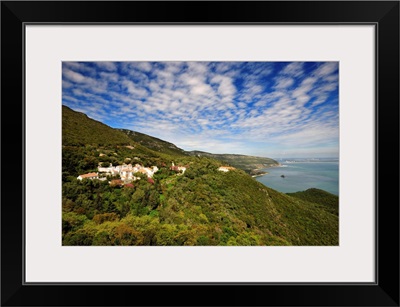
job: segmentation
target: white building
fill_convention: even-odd
[[[99,177],[98,178],[98,173],[86,173],[88,174],[83,174],[78,176],[77,178],[78,180],[87,179],[98,179]]]
[[[111,173],[113,169],[115,169],[112,165],[111,163],[109,167],[103,167],[99,166],[98,169],[99,172],[102,172]]]
[[[228,172],[229,170],[233,170],[236,168],[232,167],[226,166],[222,166],[218,168],[219,171]]]
[[[154,173],[158,171],[158,167],[156,166],[151,167],[153,168],[146,168],[137,163],[134,167],[130,164],[124,164],[122,165],[118,165],[114,167],[112,165],[106,168],[101,167],[97,167],[99,172],[103,172],[107,174],[115,175],[119,174],[122,180],[137,180],[138,178],[132,175],[137,172],[147,175],[148,178],[151,178],[154,174]]]

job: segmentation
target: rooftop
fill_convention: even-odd
[[[96,173],[88,173],[86,174],[78,175],[82,178],[95,177],[99,175]]]

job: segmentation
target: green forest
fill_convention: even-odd
[[[318,246],[339,244],[338,197],[324,191],[313,189],[296,193],[284,194],[263,185],[250,176],[248,166],[232,168],[227,172],[218,171],[219,166],[236,166],[230,161],[225,161],[205,155],[191,155],[170,143],[128,130],[114,129],[64,106],[62,112],[62,245],[98,245],[218,246],[273,246],[277,245]],[[76,179],[79,175],[98,172],[99,164],[103,167],[130,164],[138,164],[144,167],[158,167],[151,179],[141,172],[133,174],[140,179],[125,184],[118,175],[105,175],[102,179]],[[172,165],[185,167],[185,171],[179,171]]]

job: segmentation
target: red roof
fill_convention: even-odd
[[[155,183],[153,179],[152,178],[148,178],[147,181],[152,184],[154,184]]]
[[[89,173],[87,174],[78,175],[82,178],[85,178],[96,177],[99,175],[96,173]]]
[[[134,188],[134,185],[131,183],[127,183],[129,184],[125,184],[124,187],[130,188]]]
[[[118,186],[116,185],[121,186],[123,185],[123,181],[119,179],[114,179],[116,180],[111,180],[110,185],[113,186]]]

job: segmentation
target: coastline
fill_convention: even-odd
[[[310,163],[307,161],[301,161],[294,163],[284,162],[280,165],[276,165],[268,169],[260,170],[261,172],[265,171],[269,172],[268,176],[258,176],[254,179],[267,186],[283,193],[294,193],[300,191],[304,191],[310,188],[316,188],[330,193],[335,195],[339,195],[338,184],[338,167],[337,163],[329,163],[332,161],[321,161],[317,163]],[[286,178],[283,181],[282,175]]]
[[[261,172],[254,175],[252,175],[250,176],[254,178],[257,177],[263,176],[269,173],[267,172]]]
[[[268,168],[279,167],[282,165],[279,163],[277,164],[275,164],[262,167],[264,168],[259,168],[252,170],[250,174],[253,178],[258,177],[265,176],[263,175],[269,174],[269,173],[265,171],[260,171]]]

